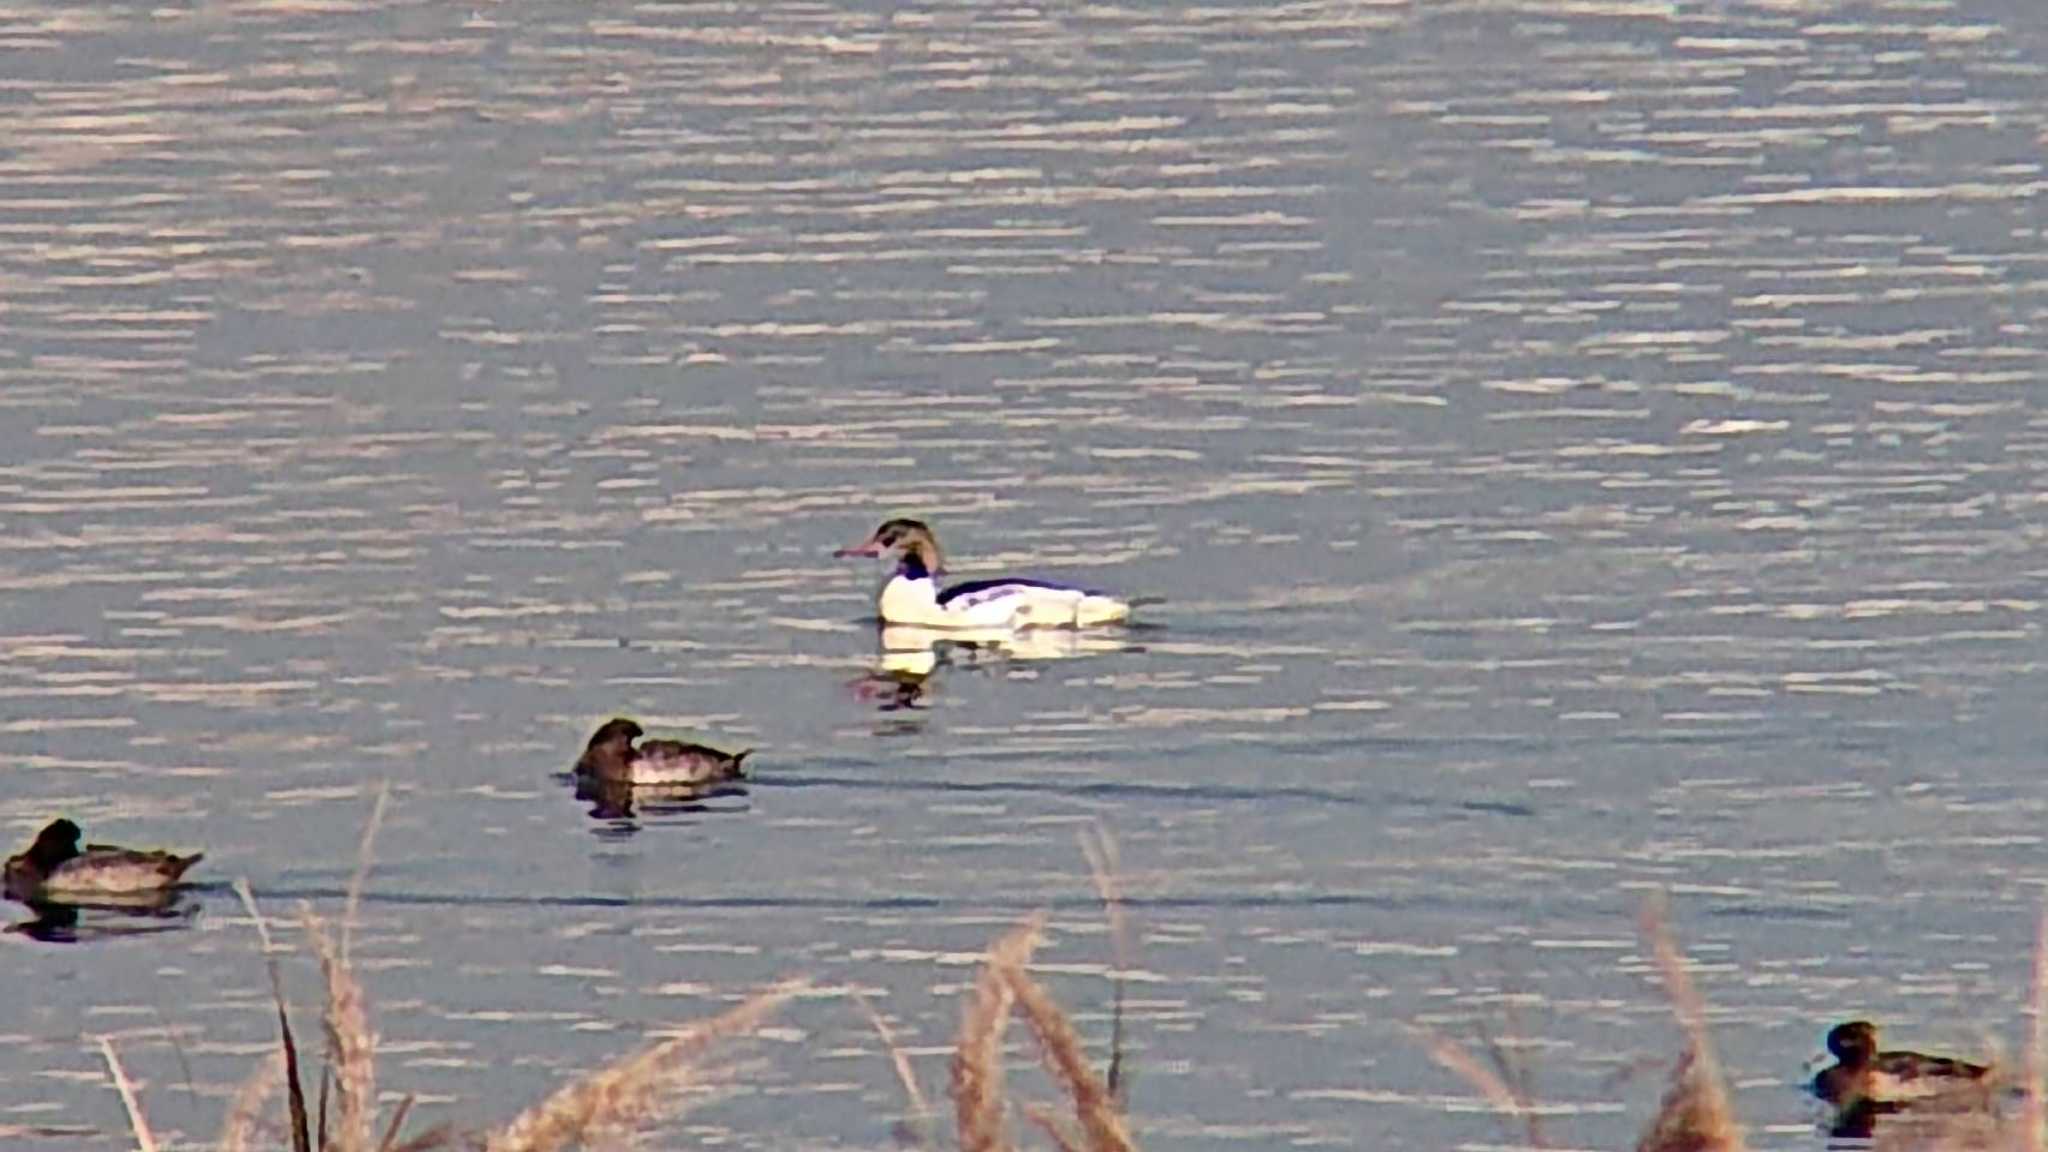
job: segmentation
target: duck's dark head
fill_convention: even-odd
[[[1852,1021],[1838,1025],[1831,1029],[1826,1038],[1827,1049],[1844,1065],[1856,1066],[1868,1063],[1878,1053],[1878,1035],[1876,1027],[1867,1021]]]
[[[875,557],[884,555],[893,550],[899,553],[904,572],[913,576],[937,574],[942,568],[941,556],[934,534],[926,524],[919,520],[904,518],[895,518],[883,522],[868,539],[857,545],[835,551],[837,557]]]
[[[644,734],[642,728],[634,721],[624,718],[615,718],[603,723],[591,737],[577,764],[577,772],[587,774],[601,774],[609,770],[615,770],[630,761],[634,754],[633,742]]]
[[[68,819],[60,818],[43,827],[26,855],[41,869],[47,872],[79,855],[79,844],[82,834],[80,828]]]
[[[591,737],[586,748],[586,752],[595,752],[602,748],[618,748],[622,750],[630,747],[634,741],[644,735],[642,728],[634,721],[624,718],[614,718],[601,725]]]

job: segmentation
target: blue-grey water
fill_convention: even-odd
[[[380,1087],[428,1121],[501,1121],[563,1079],[784,975],[817,982],[761,1039],[729,1049],[743,1078],[671,1131],[672,1146],[889,1147],[904,1098],[850,987],[872,996],[935,1095],[976,954],[1009,923],[1051,909],[1041,973],[1103,1051],[1113,950],[1076,835],[1099,822],[1119,839],[1138,947],[1129,1014],[1134,1122],[1146,1148],[1445,1148],[1509,1142],[1472,1087],[1430,1064],[1404,1026],[1526,1032],[1552,1137],[1579,1148],[1630,1145],[1680,1044],[1632,918],[1645,893],[1666,889],[1756,1145],[1817,1144],[1799,1083],[1828,1023],[1864,1013],[1927,1045],[2013,1050],[2043,883],[2048,269],[2048,16],[2030,0],[1320,0],[1283,4],[201,2],[85,5],[27,0],[0,8],[0,815],[10,846],[61,812],[99,839],[206,849],[194,920],[156,936],[0,944],[0,1130],[10,1148],[129,1146],[96,1038],[114,1036],[162,1138],[198,1144],[273,1035],[261,947],[227,882],[245,876],[289,945],[301,900],[336,915],[377,781],[393,788],[355,950],[381,1037]],[[1130,633],[1015,651],[882,652],[870,616],[878,569],[829,557],[893,513],[930,519],[958,577],[1025,571],[1156,599]],[[746,793],[597,820],[557,776],[610,714],[758,752]],[[301,951],[285,974],[302,1006],[318,989]],[[1018,1038],[1019,1093],[1046,1094]]]

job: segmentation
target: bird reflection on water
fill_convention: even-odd
[[[601,838],[624,839],[637,833],[645,820],[669,817],[724,814],[748,811],[748,790],[744,784],[730,781],[701,785],[635,785],[585,776],[572,776],[576,800],[590,804],[589,816],[604,825],[595,831]],[[738,803],[716,803],[735,799]]]
[[[125,937],[153,935],[185,929],[197,918],[200,905],[185,889],[128,898],[114,898],[76,903],[40,900],[23,902],[31,917],[8,924],[6,933],[22,935],[44,943],[73,944]]]
[[[925,721],[921,714],[931,703],[942,668],[962,668],[985,674],[1000,674],[1014,663],[1058,660],[1143,650],[1121,630],[1112,632],[1065,629],[966,629],[884,624],[877,629],[878,648],[873,667],[848,685],[857,699],[874,703],[876,711],[892,718],[877,728],[877,735],[904,735],[922,732]]]

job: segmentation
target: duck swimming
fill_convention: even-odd
[[[883,522],[864,543],[835,551],[835,556],[879,557],[895,550],[899,567],[879,593],[878,612],[884,624],[953,629],[1019,629],[1039,627],[1087,627],[1125,621],[1131,605],[1112,596],[1071,585],[1033,579],[1005,578],[960,582],[940,591],[935,576],[942,571],[941,555],[932,530],[920,520],[897,518]]]
[[[1900,1112],[1916,1104],[1955,1099],[1982,1086],[1989,1071],[1986,1066],[1907,1050],[1880,1051],[1877,1027],[1866,1021],[1852,1021],[1835,1026],[1827,1035],[1826,1046],[1838,1062],[1817,1073],[1812,1083],[1812,1093],[1836,1108],[1831,1136],[1860,1139],[1870,1137],[1878,1115]]]
[[[157,897],[178,884],[183,874],[202,859],[203,853],[181,856],[158,850],[145,851],[95,844],[80,848],[81,829],[71,820],[59,818],[43,828],[29,849],[8,859],[3,873],[6,896],[27,903],[81,903],[123,898]]]
[[[575,775],[617,784],[648,785],[702,785],[745,778],[742,763],[753,749],[730,753],[701,745],[673,740],[646,740],[634,745],[645,734],[639,724],[623,717],[607,721],[593,734],[575,767]]]

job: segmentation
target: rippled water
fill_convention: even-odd
[[[1566,1143],[1626,1146],[1677,1041],[1629,919],[1644,891],[1668,887],[1758,1144],[1815,1144],[1798,1082],[1826,1024],[1854,1012],[1965,1050],[2012,1031],[2048,859],[2043,840],[2044,284],[2045,19],[2032,3],[1604,0],[1155,5],[240,2],[78,5],[0,5],[0,817],[13,844],[60,810],[110,840],[206,847],[199,916],[182,931],[64,948],[9,938],[0,1019],[0,1135],[29,1146],[125,1147],[125,1121],[89,1036],[118,1036],[160,1130],[200,1139],[271,1034],[261,954],[225,882],[244,875],[273,915],[337,906],[376,780],[394,784],[358,950],[384,1042],[383,1086],[458,1124],[505,1117],[564,1076],[786,973],[873,993],[935,1091],[975,952],[1018,915],[1053,909],[1047,979],[1103,1044],[1111,949],[1075,834],[1098,820],[1119,836],[1142,947],[1130,1028],[1142,1138],[1148,1149],[1302,1145],[1432,1149],[1502,1139],[1468,1087],[1429,1065],[1400,1026],[1521,1020]],[[1130,633],[1067,647],[885,651],[868,616],[878,571],[828,555],[899,512],[931,519],[959,576],[1023,570],[1162,599]],[[867,1022],[845,999],[815,995],[749,1048],[748,1086],[677,1129],[682,1144],[886,1146],[903,1101]],[[746,792],[599,821],[559,778],[594,723],[613,713],[759,751]]]

